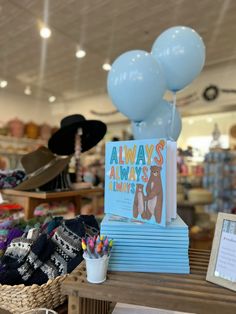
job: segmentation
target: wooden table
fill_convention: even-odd
[[[46,201],[51,201],[49,202],[58,201],[64,201],[66,200],[75,202],[76,214],[79,214],[81,206],[81,199],[84,197],[91,197],[92,199],[93,207],[95,207],[97,203],[97,197],[103,195],[104,191],[102,188],[93,187],[95,188],[65,191],[59,192],[35,192],[19,191],[11,189],[6,189],[1,191],[2,194],[12,201],[17,202],[22,205],[25,211],[25,219],[29,219],[33,217],[33,212],[36,206]]]
[[[181,311],[202,314],[236,314],[236,292],[231,291],[224,288],[208,282],[205,279],[209,260],[210,252],[203,250],[196,250],[190,249],[190,256],[191,274],[187,275],[148,273],[109,272],[107,281],[99,285],[93,284],[89,284],[86,279],[85,263],[80,264],[72,274],[67,277],[63,284],[63,290],[69,296],[68,311],[69,314],[108,314],[111,302],[118,302],[152,307],[170,310]]]

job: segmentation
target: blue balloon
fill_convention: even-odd
[[[112,67],[108,75],[107,85],[108,93],[112,101],[116,108],[131,120],[138,121],[144,120],[155,106],[162,98],[166,89],[166,80],[159,65],[151,55],[150,53],[140,50],[135,50],[133,51],[128,51],[117,58],[112,65]]]
[[[145,139],[160,138],[164,138],[177,141],[178,138],[181,132],[182,127],[182,123],[180,114],[178,110],[175,106],[168,102],[163,99],[161,102],[149,116],[147,119],[141,122],[132,122],[132,129],[134,138],[138,140]],[[174,116],[173,121],[171,120]]]
[[[178,26],[167,29],[154,42],[151,53],[155,59],[159,62],[162,67],[167,80],[167,88],[172,91],[177,91],[182,89],[193,81],[200,73],[205,63],[205,46],[203,41],[199,34],[194,30],[188,27]]]

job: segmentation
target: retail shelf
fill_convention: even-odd
[[[11,143],[18,144],[34,144],[45,145],[47,142],[45,140],[41,139],[32,139],[24,137],[20,138],[15,137],[11,136],[8,136],[0,135],[0,142],[5,142],[9,144],[13,144]]]

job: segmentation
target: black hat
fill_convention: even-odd
[[[75,137],[78,129],[82,129],[81,142],[81,148],[82,146],[81,152],[84,152],[90,149],[98,143],[103,138],[105,134],[107,129],[106,125],[102,121],[94,120],[86,120],[83,115],[78,114],[74,114],[66,117],[61,120],[61,124],[60,129],[53,134],[49,140],[48,145],[49,149],[54,153],[60,155],[72,155],[75,151]]]

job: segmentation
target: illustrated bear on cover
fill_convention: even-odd
[[[150,169],[151,171],[148,183],[147,182],[146,190],[147,196],[145,197],[146,205],[146,219],[150,219],[152,215],[154,215],[156,222],[161,223],[162,211],[163,195],[163,191],[161,177],[161,167],[155,166],[151,166]]]
[[[145,198],[143,190],[143,184],[136,184],[136,188],[133,205],[133,217],[136,218],[137,218],[140,213],[142,215],[140,216],[144,219],[146,218],[145,213],[145,203],[144,198]]]
[[[148,182],[146,186],[146,197],[144,194],[143,188],[143,184],[136,184],[136,189],[134,198],[133,209],[133,218],[137,218],[139,213],[143,219],[150,220],[153,215],[157,223],[161,223],[162,214],[163,192],[161,177],[161,167],[155,166],[150,166],[150,176]]]

